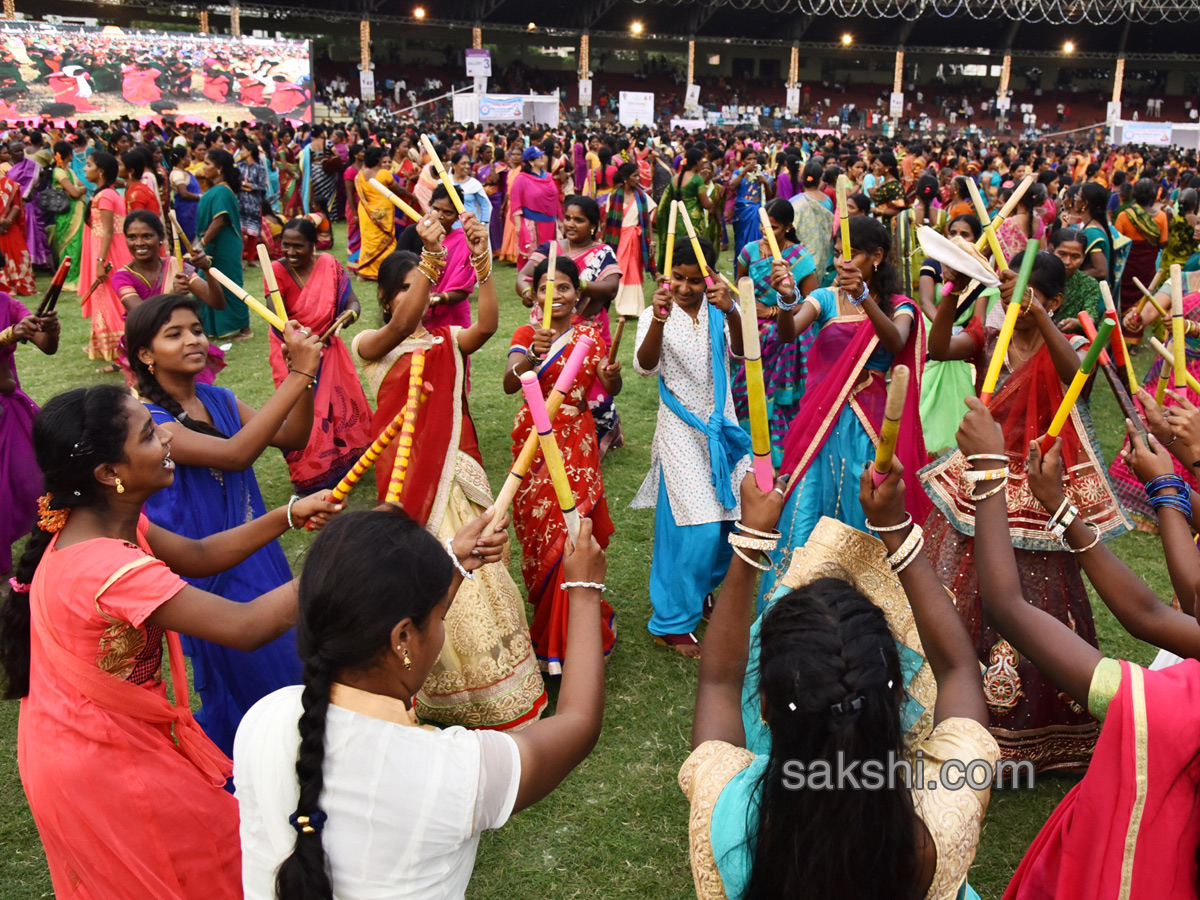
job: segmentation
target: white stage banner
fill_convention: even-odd
[[[633,92],[621,91],[619,95],[618,116],[619,123],[624,126],[643,125],[651,125],[654,121],[654,92]]]
[[[372,70],[360,71],[360,98],[365,103],[370,103],[374,101],[376,92],[374,73]]]
[[[586,108],[591,106],[592,102],[592,83],[591,79],[580,79],[578,83],[578,104],[580,108]]]

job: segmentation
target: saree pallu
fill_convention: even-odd
[[[196,232],[196,218],[199,201],[183,199],[177,194],[172,197],[172,207],[183,231],[191,241],[195,242]],[[188,191],[197,195],[201,194],[200,182],[194,174],[187,172],[188,180]]]
[[[19,210],[6,233],[0,234],[0,252],[4,257],[5,264],[0,273],[0,290],[13,294],[28,296],[36,292],[35,278],[25,235],[25,212],[19,185],[0,174],[0,215],[6,215],[14,204]]]
[[[249,653],[183,634],[183,648],[192,662],[194,683],[203,703],[196,717],[205,732],[227,755],[231,755],[235,733],[242,717],[258,700],[280,688],[301,682],[301,663],[297,654],[294,630]],[[176,465],[174,483],[151,496],[143,507],[151,522],[186,538],[201,539],[266,515],[266,509],[253,467],[240,471],[215,469],[196,465]],[[211,577],[184,579],[198,588],[239,603],[247,603],[293,579],[286,556],[278,541],[272,541],[232,568]],[[211,417],[214,427],[224,435],[233,436],[243,427],[234,394],[228,389],[197,383],[196,394]],[[156,424],[176,422],[170,411],[156,405],[146,404]]]
[[[345,170],[342,189],[345,196],[344,213],[347,224],[347,263],[351,269],[356,269],[362,244],[358,215],[357,188],[356,179],[359,170],[352,165]],[[353,195],[345,185],[346,180],[356,185]]]
[[[293,146],[288,146],[279,152],[279,178],[281,205],[284,219],[290,219],[302,215],[304,211],[301,192],[302,180],[299,151]]]
[[[525,172],[526,177],[518,179],[511,189],[510,201],[513,218],[520,216],[520,220],[516,227],[517,255],[517,268],[522,268],[534,250],[543,243],[556,238],[558,222],[561,212],[557,183],[547,175],[540,177]]]
[[[96,264],[102,241],[100,211],[109,211],[112,215],[112,236],[106,261],[113,264],[114,273],[130,262],[132,258],[123,236],[124,201],[111,187],[97,192],[91,202],[91,221],[85,224],[83,250],[80,271],[80,288],[86,294],[100,273]],[[92,320],[88,350],[88,358],[113,361],[117,358],[119,342],[124,333],[125,308],[116,295],[110,277],[101,283],[81,307],[82,315]]]
[[[28,534],[37,516],[36,501],[41,492],[42,474],[35,460],[33,440],[33,426],[39,407],[21,390],[15,363],[16,344],[0,347],[0,372],[10,371],[15,388],[10,394],[0,393],[0,487],[6,500],[0,515],[0,545],[6,549],[0,552],[0,574],[7,575],[11,568],[11,547]],[[30,311],[16,299],[0,293],[0,332],[30,316]]]
[[[223,215],[225,220],[215,239],[207,244],[207,250],[214,266],[240,287],[243,283],[243,269],[242,262],[243,240],[238,202],[232,189],[223,183],[215,185],[201,195],[197,212],[197,233],[204,234],[215,219]],[[242,300],[223,287],[226,303],[224,310],[215,310],[203,304],[200,309],[200,317],[207,334],[219,336],[231,335],[250,326],[249,309]]]
[[[760,220],[758,210],[763,205],[764,191],[764,184],[770,177],[760,172],[755,176],[755,180],[751,181],[744,175],[738,186],[733,207],[734,245],[734,256],[739,256],[744,246],[762,237]]]
[[[984,672],[984,691],[990,713],[990,728],[1007,759],[1029,759],[1039,771],[1082,768],[1088,763],[1099,728],[1085,708],[1086,698],[1069,698],[987,624],[982,608],[974,552],[975,506],[960,478],[969,465],[961,452],[956,449],[919,473],[936,507],[925,522],[926,553],[943,582],[954,593],[958,610],[970,631]],[[1006,492],[1009,521],[1025,600],[1063,622],[1081,637],[1096,647],[1095,624],[1078,563],[1045,528],[1050,516],[1032,496],[1025,467],[1028,443],[1046,430],[1064,394],[1048,348],[1044,346],[1004,381],[988,407],[1003,429],[1010,476]],[[1102,539],[1110,540],[1130,528],[1107,481],[1086,407],[1076,405],[1062,433],[1066,496],[1080,511],[1080,516],[1097,527]],[[996,332],[989,332],[985,344],[994,346]],[[979,370],[986,355],[981,353],[976,365]]]
[[[1195,850],[1200,837],[1200,818],[1195,815],[1198,758],[1195,749],[1200,743],[1200,662],[1189,659],[1161,671],[1144,670],[1131,663],[1104,658],[1098,666],[1091,682],[1089,706],[1104,722],[1087,773],[1060,802],[1026,852],[1004,894],[1004,900],[1088,900],[1123,897],[1139,900],[1192,900],[1195,896]]]
[[[470,249],[460,223],[455,224],[442,242],[446,252],[445,267],[439,280],[431,290],[438,293],[457,291],[463,291],[469,296],[465,299],[453,305],[440,304],[428,308],[423,318],[423,324],[430,330],[443,326],[469,327],[471,323],[471,312],[470,295],[476,285],[477,273],[470,261]]]
[[[653,276],[657,275],[656,261],[650,245],[651,219],[655,206],[647,193],[638,187],[634,195],[635,207],[626,209],[626,191],[614,192],[610,197],[603,224],[603,240],[616,254],[621,273],[620,282],[613,306],[617,315],[634,317],[640,313],[644,305],[644,283],[647,270]]]
[[[312,429],[305,449],[284,453],[291,480],[298,493],[306,494],[335,485],[372,443],[371,412],[347,347],[340,336],[333,336],[322,354],[314,384]],[[316,334],[324,333],[344,310],[352,294],[349,276],[332,255],[323,253],[316,256],[311,274],[302,288],[294,279],[284,263],[274,263],[273,267],[289,319],[296,320]],[[277,388],[288,375],[288,366],[283,356],[281,337],[271,327],[269,356],[273,379]]]
[[[544,459],[540,449],[514,501],[514,525],[522,547],[522,569],[529,600],[536,610],[530,630],[536,656],[543,670],[553,675],[561,674],[567,642],[569,598],[563,583],[562,562],[568,533]],[[580,336],[587,335],[595,342],[571,390],[556,415],[553,425],[579,515],[592,520],[594,537],[605,548],[614,530],[605,496],[595,424],[587,399],[599,366],[606,361],[606,342],[594,327],[578,323],[556,339],[538,373],[543,396],[548,396]],[[512,453],[516,459],[533,427],[527,405],[522,405],[514,421]],[[601,600],[602,642],[606,657],[615,643],[615,612],[605,600]],[[534,329],[524,324],[513,335],[513,347],[529,347]]]
[[[1153,534],[1159,531],[1156,515],[1150,503],[1141,480],[1132,473],[1119,452],[1109,467],[1108,472],[1116,496],[1138,530]],[[1200,379],[1200,338],[1188,336],[1184,341],[1188,373]],[[1200,321],[1200,293],[1190,293],[1184,297],[1184,318],[1193,321]],[[1142,386],[1153,395],[1165,361],[1156,355]],[[1200,397],[1186,384],[1176,385],[1173,369],[1168,370],[1168,389],[1181,393],[1193,404],[1200,404]],[[1172,457],[1173,470],[1194,490],[1199,487],[1194,470]],[[1129,440],[1126,436],[1122,449],[1127,449]]]
[[[777,469],[783,459],[783,444],[788,430],[799,409],[805,388],[805,357],[814,340],[811,328],[794,341],[785,343],[779,339],[776,319],[767,317],[758,319],[763,374],[771,441],[772,463]],[[778,307],[779,296],[769,284],[772,256],[763,256],[757,242],[746,246],[740,259],[754,281],[756,300],[769,307]],[[733,359],[731,363],[731,389],[739,423],[750,433],[745,361]],[[796,285],[814,271],[813,259],[800,245],[792,245],[781,252],[792,269]]]
[[[358,225],[361,236],[361,249],[359,254],[357,271],[359,276],[367,280],[377,280],[380,265],[396,246],[396,221],[391,202],[372,187],[360,171],[354,180],[358,199]],[[387,187],[394,183],[393,175],[385,170],[381,170],[376,178]]]
[[[824,287],[833,281],[831,272],[833,260],[834,242],[832,236],[835,218],[832,209],[804,193],[799,193],[791,202],[795,213],[794,226],[801,243],[813,257],[819,282]]]
[[[463,581],[445,619],[445,645],[413,704],[421,718],[447,725],[515,731],[538,718],[548,702],[531,641],[521,597],[509,573],[507,554],[500,562],[480,568],[473,579]],[[408,460],[400,502],[406,512],[442,542],[453,537],[460,525],[482,514],[493,502],[464,395],[465,363],[457,345],[458,328],[440,328],[404,342],[364,372],[378,403],[372,431],[380,434],[407,404],[410,363],[415,351],[424,352],[423,386],[416,425],[419,438]],[[384,500],[396,457],[396,440],[381,454],[375,465],[379,501]]]
[[[47,232],[47,224],[37,203],[39,191],[37,186],[41,173],[41,168],[35,160],[28,156],[20,162],[14,165],[5,173],[6,177],[17,185],[23,200],[24,229],[26,244],[32,265],[36,267],[47,267],[51,265],[51,255]]]
[[[59,264],[64,257],[70,256],[72,261],[63,289],[77,293],[79,289],[79,274],[82,261],[84,216],[86,207],[86,197],[71,199],[68,209],[56,218],[52,227],[48,232],[54,264]],[[54,184],[58,183],[59,178],[63,177],[74,186],[80,186],[79,180],[71,170],[56,166],[53,173]]]

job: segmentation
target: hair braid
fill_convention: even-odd
[[[228,437],[211,424],[196,420],[189,416],[179,403],[140,362],[134,365],[134,359],[130,356],[130,361],[137,376],[137,391],[142,400],[161,407],[169,412],[184,426],[199,433],[222,438]]]
[[[333,676],[333,669],[318,653],[306,658],[303,673],[304,690],[302,696],[303,713],[299,721],[300,744],[296,765],[299,793],[296,812],[298,816],[312,816],[318,812],[324,781],[325,733]],[[281,900],[332,900],[333,890],[320,827],[310,832],[298,830],[293,851],[281,865],[276,876],[276,896]]]

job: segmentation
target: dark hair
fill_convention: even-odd
[[[299,790],[296,815],[310,817],[318,813],[324,778],[326,717],[334,678],[342,671],[367,667],[389,649],[392,629],[406,617],[422,630],[451,585],[453,571],[449,558],[435,538],[396,505],[386,509],[344,513],[324,528],[310,547],[300,580],[297,643],[303,666],[302,714],[298,723],[300,743],[295,767]],[[298,831],[292,852],[280,865],[276,878],[276,896],[282,900],[332,900],[333,886],[320,828],[308,833]]]
[[[784,767],[789,760],[834,762],[838,759],[887,762],[904,755],[904,730],[901,723],[902,675],[895,642],[882,611],[847,581],[826,576],[777,600],[762,618],[758,667],[762,714],[771,732],[771,750],[759,784],[761,798],[756,823],[748,823],[756,838],[747,898],[840,897],[857,900],[881,897],[915,897],[916,835],[913,801],[907,784],[885,791],[788,790]],[[841,836],[846,822],[853,822],[859,839],[852,845]],[[864,865],[860,848],[870,847],[870,865]]]
[[[891,234],[889,229],[879,221],[869,216],[857,216],[849,220],[850,235],[852,249],[872,254],[879,250],[883,250],[883,258],[874,272],[872,283],[880,307],[889,317],[894,310],[893,295],[903,294],[902,280],[899,272],[890,257],[891,247]]]
[[[567,275],[576,291],[580,289],[580,275],[578,266],[571,258],[559,255],[556,259],[555,272]],[[532,274],[532,284],[536,290],[541,279],[547,275],[549,261],[547,257],[537,264]]]
[[[811,159],[804,167],[802,176],[804,189],[819,187],[824,173],[824,169],[821,163]]]
[[[1152,205],[1157,198],[1157,186],[1154,181],[1148,178],[1141,178],[1133,185],[1133,197],[1136,204],[1143,207],[1148,207]]]
[[[870,197],[865,193],[859,193],[848,194],[847,203],[853,203],[856,208],[864,215],[869,214],[872,205]]]
[[[167,150],[166,157],[169,164],[173,167],[190,157],[189,151],[186,147],[178,146],[173,146]]]
[[[639,173],[637,163],[627,162],[619,166],[615,174],[614,180],[614,184],[621,184],[632,175]]]
[[[367,167],[373,167],[380,164],[383,154],[383,148],[378,145],[372,145],[364,150],[364,165]]]
[[[1048,298],[1063,294],[1065,289],[1066,274],[1063,262],[1053,253],[1046,251],[1037,251],[1029,281],[1029,286],[1035,288]],[[1009,262],[1010,268],[1016,271],[1020,269],[1026,251],[1020,251]]]
[[[119,177],[119,166],[117,158],[112,154],[101,151],[95,151],[90,157],[95,167],[100,170],[104,177],[105,182],[104,187],[112,187]]]
[[[973,214],[966,213],[955,217],[947,225],[947,234],[950,226],[957,222],[964,222],[971,230],[973,239],[978,240],[982,235],[983,231],[981,221]]]
[[[915,189],[917,199],[921,202],[924,209],[924,215],[922,220],[919,224],[925,224],[929,222],[932,211],[932,203],[938,198],[939,186],[937,177],[931,174],[923,174],[917,181]]]
[[[388,323],[394,310],[388,305],[393,297],[400,291],[409,273],[415,268],[419,261],[419,257],[411,251],[395,251],[386,258],[380,266],[377,278],[377,298],[382,311],[384,324]]]
[[[467,156],[467,152],[460,150],[452,154],[450,158],[449,162],[451,166],[455,165],[461,159]]]
[[[223,178],[228,187],[234,191],[235,195],[239,194],[241,187],[241,176],[231,154],[221,149],[211,149],[206,155],[209,161],[221,169]]]
[[[794,226],[795,210],[790,201],[777,198],[766,204],[765,209],[769,218],[784,226],[786,239],[798,245],[800,241]]]
[[[134,148],[123,153],[120,158],[122,164],[130,176],[135,180],[140,180],[145,171],[146,163],[145,157],[141,148]]]
[[[430,201],[430,204],[440,199],[450,199],[449,192],[444,184],[439,183],[432,193]],[[462,189],[456,185],[454,189],[458,196],[460,202],[464,200],[464,195]]]
[[[128,314],[125,324],[125,340],[129,364],[136,378],[137,392],[143,401],[157,405],[169,412],[184,426],[199,433],[222,438],[228,437],[211,425],[195,420],[186,413],[180,404],[159,382],[139,356],[140,349],[149,348],[160,330],[169,322],[175,311],[181,308],[189,310],[199,318],[198,302],[188,294],[163,294],[150,298],[134,307]]]
[[[878,161],[898,180],[901,178],[900,173],[895,155],[890,151],[885,150],[879,153],[877,157]]]
[[[1195,188],[1188,187],[1181,191],[1178,196],[1178,204],[1177,215],[1182,217],[1189,213],[1195,213],[1200,205],[1200,195]]]
[[[1087,208],[1088,217],[1101,223],[1108,235],[1111,242],[1112,236],[1111,229],[1109,224],[1107,207],[1111,196],[1109,190],[1095,182],[1085,182],[1080,188],[1080,198]]]
[[[690,241],[683,241],[676,246],[673,261],[673,266],[686,265],[700,265]],[[716,268],[717,252],[711,243],[704,237],[698,237],[697,242],[710,270]]]
[[[318,235],[316,226],[310,219],[301,217],[291,219],[286,222],[281,230],[280,235],[288,231],[297,231],[310,245],[315,245],[318,239]]]
[[[53,144],[53,154],[61,157],[65,160],[73,159],[74,149],[70,143],[61,140]]]
[[[572,206],[577,207],[580,211],[588,220],[594,230],[599,225],[600,219],[600,211],[598,203],[595,199],[581,195],[574,195],[566,198],[564,202],[564,212]]]
[[[1050,245],[1056,248],[1065,242],[1077,242],[1086,251],[1088,241],[1082,228],[1072,227],[1065,227],[1059,229],[1050,237]]]
[[[613,185],[608,176],[608,168],[611,162],[612,156],[612,150],[605,145],[598,149],[597,154],[600,164],[597,175],[596,186],[601,187],[607,187]]]
[[[42,407],[35,420],[33,430],[34,451],[51,509],[83,508],[102,504],[103,497],[93,473],[98,465],[125,460],[124,446],[128,433],[128,420],[122,414],[130,395],[123,385],[101,384],[71,390],[53,397]],[[30,609],[28,593],[18,591],[10,585],[0,610],[0,664],[6,676],[4,699],[19,699],[28,695],[30,674]],[[35,524],[14,572],[15,582],[29,585],[53,535]]]
[[[148,226],[156,233],[160,240],[164,240],[166,235],[164,225],[159,216],[148,210],[138,209],[132,211],[125,217],[123,225],[123,233],[128,235],[131,224],[139,222]]]

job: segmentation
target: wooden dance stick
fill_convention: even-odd
[[[715,287],[715,282],[699,243],[693,224],[685,209],[681,209],[677,212],[684,223],[686,232],[696,257],[707,287]]]
[[[182,243],[184,248],[189,256],[193,253],[193,245],[180,225],[176,215],[175,210],[171,209],[168,214],[174,228],[174,231],[177,237]]]
[[[1172,315],[1171,319],[1174,357],[1175,385],[1182,385],[1185,381],[1185,377],[1187,373],[1186,362],[1186,347],[1184,326],[1182,277],[1180,264],[1173,264],[1170,269],[1171,283]]]
[[[348,309],[343,311],[320,337],[321,343],[326,343],[343,327],[347,324],[350,324],[357,320],[357,316],[353,310]]]
[[[287,313],[269,254],[265,245],[260,243],[257,247],[257,253],[269,299],[277,316],[285,322],[288,318]]]
[[[1007,308],[1004,320],[986,375],[981,394],[981,400],[986,406],[990,401],[991,397],[995,390],[1001,368],[1009,346],[1018,316],[1021,310],[1022,300],[1026,292],[1033,265],[1037,255],[1035,251],[1024,254],[1022,264],[1012,296]]]
[[[548,470],[568,532],[571,545],[577,543],[580,527],[579,516],[560,450],[556,441],[537,375],[531,371],[520,374],[522,388],[538,437]]]
[[[399,197],[394,194],[375,178],[370,178],[369,183],[374,189],[388,200],[407,217],[411,219],[414,223],[420,221],[421,215],[412,207]]]
[[[976,248],[982,252],[988,246],[990,242],[987,232],[990,229],[994,239],[996,229],[1011,213],[1025,193],[1034,182],[1035,178],[1033,175],[1028,175],[1017,185],[1009,199],[991,220],[989,224],[985,229],[985,233],[975,244]]]
[[[179,230],[174,225],[172,219],[171,239],[172,251],[175,258],[180,272],[182,273],[184,261],[183,256],[183,246]]]
[[[64,257],[38,307],[36,315],[40,317],[46,315],[54,310],[71,265],[71,258],[69,255]]]
[[[340,480],[331,493],[331,498],[336,502],[341,502],[402,429],[406,408],[399,412],[356,462],[350,471]]]
[[[552,309],[556,283],[557,243],[556,239],[551,239],[549,243],[543,312],[543,319],[542,326],[544,330],[550,330],[553,313]]]
[[[102,271],[96,277],[86,292],[81,299],[81,306],[85,306],[92,295],[108,278],[113,266],[112,262],[106,262]]]
[[[1142,414],[1121,379],[1120,375],[1106,352],[1101,352],[1098,365],[1108,381],[1124,417],[1130,420],[1141,434],[1146,434],[1146,429],[1142,419]],[[1078,318],[1084,333],[1092,342],[1097,339],[1097,329],[1089,314],[1085,311],[1080,311]],[[1114,325],[1114,334],[1119,333],[1118,326]],[[1114,351],[1117,344],[1113,341]]]
[[[836,184],[836,191],[840,229],[842,255],[844,262],[850,262],[852,258],[848,206],[849,178],[844,175],[839,175]]]
[[[420,402],[420,396],[423,383],[423,370],[425,362],[425,351],[416,351],[411,360],[407,395],[399,442],[384,502],[399,503],[406,474],[414,443],[415,425]]]
[[[1143,309],[1147,301],[1152,302],[1164,317],[1166,315],[1161,306],[1154,298],[1154,292],[1159,285],[1163,271],[1161,269],[1156,272],[1148,290],[1136,277],[1132,280],[1142,293],[1142,297],[1138,302],[1135,308],[1136,313],[1140,316]]]
[[[747,398],[752,445],[754,473],[759,490],[765,493],[772,489],[775,475],[773,465],[769,423],[768,419],[759,330],[753,280],[747,277],[740,280],[740,306]]]
[[[1061,403],[1040,446],[1042,454],[1046,453],[1060,434],[1086,383],[1094,371],[1100,356],[1111,335],[1114,326],[1110,319],[1105,318],[1099,326],[1098,332],[1065,394]]]
[[[966,181],[973,205],[984,229],[984,238],[992,253],[994,263],[998,271],[1003,271],[1007,266],[1007,261],[995,233],[994,229],[989,230],[991,219],[988,213],[986,204],[973,178],[966,176]]]
[[[1101,295],[1106,317],[1111,317],[1115,321],[1113,347],[1113,353],[1116,365],[1123,368],[1128,380],[1130,397],[1135,397],[1138,389],[1138,384],[1132,361],[1131,355],[1125,341],[1117,309],[1106,280],[1100,280],[1100,287]]]
[[[259,315],[282,334],[286,327],[286,320],[281,319],[272,311],[234,282],[214,265],[208,271],[224,288],[244,302],[248,307]]]
[[[676,237],[676,228],[679,212],[678,207],[680,202],[672,199],[668,216],[667,233],[663,275],[664,280],[669,282],[671,278]]]
[[[759,207],[759,216],[761,229],[767,241],[772,256],[774,260],[779,261],[783,260],[767,211],[764,207]]]
[[[527,438],[525,444],[515,460],[493,505],[493,517],[484,530],[485,535],[493,533],[510,506],[536,456],[539,445],[538,432],[533,428]],[[572,351],[564,367],[560,373],[546,402],[547,415],[552,420],[572,388],[585,358],[589,355],[595,343],[589,336],[581,336]]]
[[[1165,348],[1167,355],[1164,355],[1164,363],[1160,368],[1160,374],[1156,385],[1155,398],[1156,402],[1160,407],[1164,405],[1166,392],[1173,369],[1173,353],[1171,345],[1173,343],[1169,340]],[[1159,343],[1156,338],[1151,338],[1152,343]]]
[[[617,360],[617,356],[618,350],[626,323],[626,317],[623,316],[618,319],[617,329],[608,355],[607,362],[609,366],[613,365]]]
[[[898,365],[893,368],[885,404],[884,418],[880,431],[880,442],[877,448],[872,468],[872,479],[877,488],[891,471],[900,423],[907,394],[910,377],[910,371],[907,366]]]
[[[1174,361],[1173,349],[1169,346],[1165,346],[1156,338],[1150,337],[1149,341],[1154,350],[1163,358],[1164,362],[1162,370],[1169,377],[1171,370],[1170,366]],[[1185,369],[1185,382],[1176,382],[1176,390],[1182,389],[1183,383],[1194,392],[1200,395],[1200,382]],[[1160,375],[1159,384],[1164,392],[1167,380]],[[1162,401],[1158,401],[1161,406]]]
[[[440,159],[428,134],[423,134],[421,138],[422,144],[426,152],[430,157],[438,176],[445,187],[454,206],[461,217],[466,211],[459,193]]]

